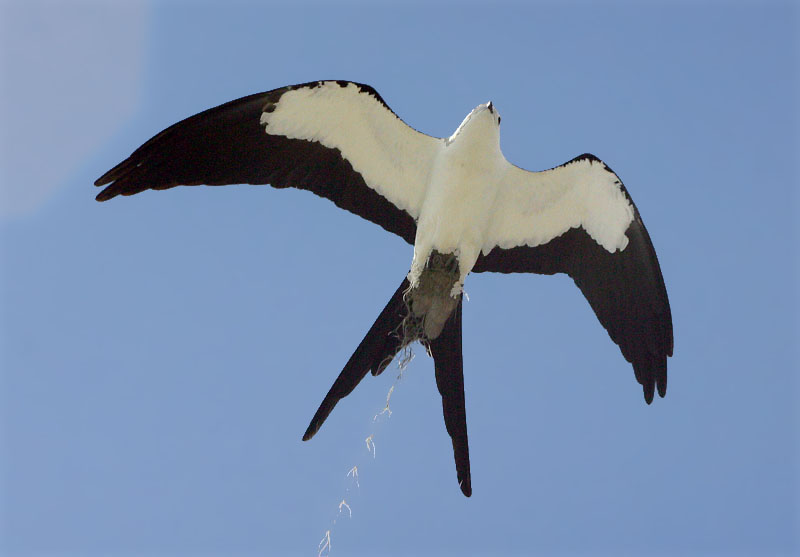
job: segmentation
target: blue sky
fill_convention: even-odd
[[[228,2],[104,3],[5,1],[2,9],[2,116],[0,442],[0,553],[7,555],[316,555],[318,543],[330,529],[333,555],[790,555],[799,551],[798,402],[798,8],[790,2],[708,3],[353,4],[330,6]],[[448,136],[474,106],[491,99],[502,115],[501,146],[509,161],[529,169],[546,169],[587,151],[605,160],[626,183],[654,240],[672,304],[676,336],[667,397],[646,406],[631,369],[567,277],[481,275],[468,277],[464,324],[465,379],[474,495],[467,500],[459,492],[431,362],[420,349],[391,394],[392,415],[374,420],[398,371],[366,379],[335,411],[311,443],[299,440],[327,389],[407,270],[413,253],[403,241],[309,193],[261,187],[179,188],[96,204],[92,181],[151,136],[179,119],[242,95],[324,77],[371,83],[407,123],[431,135]],[[363,442],[371,434],[375,443],[374,457]],[[345,475],[355,465],[360,485]],[[343,498],[353,512],[336,513]]]

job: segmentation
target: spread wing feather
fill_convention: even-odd
[[[96,199],[104,202],[118,195],[132,195],[148,189],[160,190],[182,185],[270,184],[276,188],[293,187],[309,190],[413,243],[416,229],[415,219],[418,215],[432,162],[442,141],[416,131],[400,120],[372,87],[343,81],[322,81],[286,87],[237,99],[188,118],[162,131],[137,149],[132,155],[99,178],[94,185],[105,186]]]
[[[506,183],[507,189],[498,194],[500,204],[517,202],[513,208],[507,207],[513,218],[517,218],[515,231],[494,239],[495,244],[478,259],[473,272],[529,272],[543,274],[565,273],[571,277],[587,299],[596,315],[624,356],[633,366],[636,378],[643,388],[645,400],[651,403],[656,387],[660,396],[665,396],[667,383],[667,357],[673,354],[673,332],[670,306],[659,263],[648,233],[634,204],[620,180],[606,165],[591,155],[582,155],[560,167],[540,173],[521,171],[511,173],[512,183]],[[518,200],[526,191],[534,202]],[[543,186],[547,196],[543,202]]]

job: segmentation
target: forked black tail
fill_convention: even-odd
[[[447,321],[440,335],[434,340],[404,338],[404,321],[408,315],[408,307],[403,297],[409,286],[408,280],[404,279],[363,339],[328,392],[311,421],[303,437],[304,442],[310,439],[316,434],[339,400],[351,393],[359,382],[370,372],[374,375],[380,374],[391,362],[404,345],[415,340],[420,340],[430,352],[434,360],[437,386],[442,397],[444,419],[447,430],[452,440],[458,480],[462,492],[467,496],[471,496],[471,482],[464,393],[462,347],[462,299]]]
[[[311,421],[303,437],[304,442],[311,439],[323,424],[339,400],[351,393],[357,385],[370,371],[376,375],[383,371],[401,348],[402,339],[398,333],[404,318],[407,313],[403,295],[409,286],[408,280],[404,279],[346,364],[327,394]]]
[[[459,303],[447,322],[441,334],[435,339],[429,342],[430,351],[434,360],[437,387],[442,397],[444,419],[447,431],[452,440],[458,483],[465,496],[469,497],[472,492],[465,404],[462,349],[462,312],[463,300],[459,297]]]

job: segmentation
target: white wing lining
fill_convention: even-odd
[[[315,87],[309,86],[288,91],[281,96],[272,112],[263,112],[260,123],[265,126],[268,134],[285,136],[289,138],[315,141],[329,148],[337,148],[355,170],[361,174],[366,184],[399,208],[406,211],[415,219],[419,216],[434,160],[444,140],[420,133],[406,124],[376,98],[353,83],[342,84],[329,80]]]
[[[485,255],[496,246],[505,249],[521,246],[536,246],[544,244],[573,228],[582,227],[598,244],[611,253],[625,249],[629,241],[625,233],[634,218],[634,208],[624,192],[619,178],[599,160],[587,157],[577,159],[558,167],[540,172],[530,172],[509,164],[508,170],[500,182],[483,249]]]

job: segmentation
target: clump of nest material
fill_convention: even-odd
[[[401,324],[398,334],[401,339],[401,350],[418,339],[428,349],[428,341],[435,339],[440,335],[447,320],[458,305],[460,295],[452,297],[453,288],[460,277],[458,260],[455,254],[443,254],[433,250],[415,287],[410,287],[404,294],[403,298],[406,308],[406,315]]]

